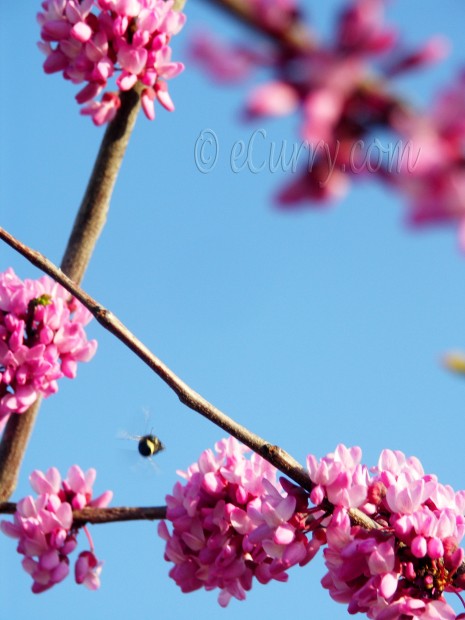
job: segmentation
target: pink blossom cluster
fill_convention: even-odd
[[[41,27],[41,41],[38,46],[47,56],[43,67],[46,73],[62,72],[64,77],[76,84],[86,83],[76,97],[78,104],[88,104],[81,109],[81,113],[90,115],[97,126],[111,121],[120,105],[119,94],[106,91],[99,102],[95,99],[107,86],[109,79],[117,72],[116,86],[122,91],[129,91],[138,82],[142,83],[141,99],[143,110],[151,121],[155,116],[154,102],[156,98],[168,111],[175,110],[165,80],[178,75],[184,68],[182,63],[171,61],[170,38],[180,31],[185,21],[185,15],[173,9],[174,0],[45,0],[42,4],[43,11],[38,14],[38,21]]]
[[[465,250],[465,124],[464,120],[465,108],[465,74],[462,73],[450,86],[439,92],[430,110],[420,113],[407,108],[399,109],[391,117],[392,127],[402,139],[403,144],[413,145],[414,165],[408,165],[408,160],[403,161],[396,174],[385,175],[385,180],[404,194],[410,202],[409,222],[415,226],[455,221],[459,222],[459,236],[460,246]]]
[[[78,530],[73,524],[73,511],[88,507],[106,507],[113,497],[110,490],[92,500],[92,488],[96,475],[95,469],[90,469],[85,473],[76,465],[69,469],[67,478],[62,480],[57,468],[50,468],[46,473],[36,470],[30,475],[30,483],[38,497],[28,496],[18,502],[14,522],[4,521],[0,522],[0,528],[3,533],[18,540],[17,552],[24,556],[22,566],[33,579],[32,591],[39,594],[63,580],[69,573],[69,555],[77,546],[76,538]],[[100,586],[100,575],[102,564],[96,559],[91,542],[91,549],[80,553],[75,565],[75,581],[93,590]]]
[[[445,600],[444,592],[457,592],[465,587],[465,579],[461,570],[465,552],[459,546],[465,531],[465,491],[455,493],[451,487],[440,484],[435,475],[425,475],[420,462],[414,458],[407,459],[402,452],[385,450],[381,454],[377,466],[371,474],[361,463],[361,449],[339,445],[335,452],[318,461],[311,454],[308,458],[309,476],[316,485],[311,494],[312,501],[320,504],[327,500],[336,508],[326,513],[326,530],[327,546],[323,552],[328,571],[321,583],[336,601],[348,604],[349,614],[361,612],[376,620],[392,620],[413,618],[455,620],[455,613]],[[375,527],[367,528],[351,521],[349,510],[354,508],[371,518]]]
[[[24,412],[35,402],[39,395],[48,396],[58,391],[57,380],[62,377],[75,378],[77,370],[77,362],[91,360],[96,350],[97,344],[95,340],[87,341],[84,326],[91,320],[91,314],[82,304],[70,296],[62,286],[45,276],[37,280],[20,280],[11,268],[0,274],[0,427],[11,414]]]
[[[296,0],[249,0],[248,4],[251,11],[271,29],[280,29],[292,23],[298,14],[298,6]]]
[[[278,202],[285,208],[341,198],[347,191],[351,180],[369,176],[387,183],[401,193],[408,201],[407,221],[414,225],[455,222],[459,224],[461,245],[465,248],[465,79],[463,71],[450,87],[439,94],[431,109],[423,112],[416,110],[394,94],[393,79],[404,72],[434,63],[446,55],[448,46],[444,39],[434,36],[417,49],[410,50],[401,42],[398,32],[384,22],[385,0],[347,0],[347,4],[339,15],[331,42],[319,42],[314,34],[302,45],[290,43],[283,34],[293,22],[288,19],[291,2],[275,3],[274,11],[281,12],[281,19],[275,15],[272,20],[277,26],[276,37],[282,49],[263,47],[261,53],[244,45],[226,46],[211,38],[195,39],[192,56],[215,78],[223,81],[245,79],[255,67],[265,67],[272,72],[272,79],[253,88],[247,99],[246,110],[248,118],[286,116],[297,112],[300,118],[300,142],[292,152],[287,152],[285,159],[292,162],[292,166],[283,164],[283,171],[292,167],[293,179],[278,193]],[[256,1],[258,29],[269,31],[269,16],[264,3]],[[387,140],[379,140],[380,130]]]
[[[254,579],[264,584],[272,580],[287,581],[287,569],[296,564],[303,565],[313,557],[321,544],[306,538],[307,494],[300,489],[288,484],[286,494],[276,479],[276,469],[256,453],[247,458],[248,449],[232,437],[215,444],[216,454],[208,449],[184,474],[185,484],[177,483],[172,494],[167,496],[167,520],[173,525],[171,534],[165,521],[159,524],[159,534],[166,542],[165,559],[175,563],[169,574],[185,593],[202,588],[207,590],[220,589],[219,604],[225,607],[232,597],[243,600]]]

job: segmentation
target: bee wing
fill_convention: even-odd
[[[117,437],[119,439],[130,440],[139,441],[142,437],[143,436],[133,435],[130,434],[125,431],[122,431],[118,432]]]
[[[146,432],[147,430],[150,422],[151,416],[151,414],[148,408],[144,406],[142,410],[145,424]]]
[[[152,457],[150,457],[146,459],[152,469],[158,474],[162,473],[161,472],[160,468],[156,462]]]

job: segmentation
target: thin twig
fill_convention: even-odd
[[[17,507],[16,503],[10,502],[0,502],[0,514],[14,514],[16,511],[16,507]]]
[[[218,8],[225,11],[248,26],[270,38],[284,48],[296,52],[303,53],[308,52],[315,48],[315,42],[310,31],[298,14],[294,16],[288,21],[278,25],[267,23],[262,16],[257,10],[253,3],[248,0],[208,0],[210,4],[214,5]]]
[[[73,511],[73,523],[76,527],[80,527],[88,523],[97,524],[116,522],[140,520],[160,520],[166,518],[166,506],[160,506],[156,507],[119,507],[97,508],[88,507],[80,510]]]
[[[80,527],[88,523],[95,524],[140,520],[160,520],[166,518],[166,506],[158,506],[156,507],[109,507],[105,508],[87,507],[83,509],[73,511],[73,526]],[[17,506],[15,502],[0,502],[0,514],[15,514]]]
[[[96,524],[120,521],[145,520],[165,519],[167,506],[159,506],[157,507],[113,507],[101,508],[89,507],[79,510],[73,511],[73,521],[76,526],[79,527],[88,523]],[[356,524],[368,529],[372,529],[371,520],[365,515],[356,510],[351,516]],[[13,502],[0,502],[0,514],[14,514],[17,508],[17,504]]]
[[[79,284],[87,267],[99,236],[106,220],[111,196],[116,180],[137,115],[140,106],[139,89],[133,89],[121,94],[121,106],[115,118],[107,128],[84,196],[73,227],[61,264],[62,271]],[[6,425],[0,445],[0,501],[9,499],[16,486],[20,468],[40,406],[40,398],[22,415],[11,415]]]

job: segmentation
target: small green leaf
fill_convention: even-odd
[[[174,0],[173,10],[181,12],[186,2],[186,0]]]

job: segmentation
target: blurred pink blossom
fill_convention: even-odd
[[[207,31],[196,32],[191,38],[190,45],[190,57],[206,71],[211,78],[220,83],[232,83],[239,82],[249,77],[258,64],[270,63],[268,50],[261,52],[244,46],[228,44]]]
[[[413,166],[401,166],[395,174],[385,175],[384,179],[390,184],[401,191],[409,201],[408,221],[415,226],[431,224],[458,222],[461,248],[465,249],[465,174],[465,121],[465,75],[460,75],[451,86],[439,94],[430,112],[419,114],[408,109],[398,110],[392,117],[392,127],[405,140],[412,144],[417,156]]]
[[[249,0],[250,10],[265,24],[270,28],[280,29],[288,25],[294,21],[299,12],[299,8],[296,0]]]
[[[248,119],[296,114],[300,117],[300,138],[309,145],[312,155],[307,166],[297,170],[276,195],[278,205],[286,209],[338,201],[346,195],[352,180],[370,177],[384,181],[397,190],[408,201],[407,222],[414,226],[446,223],[458,226],[460,246],[465,249],[465,76],[461,73],[437,98],[428,111],[415,110],[396,94],[395,78],[404,72],[424,68],[443,59],[449,50],[449,43],[441,36],[433,36],[413,50],[407,47],[395,29],[385,23],[386,0],[347,0],[339,14],[331,38],[323,43],[312,33],[288,40],[289,29],[303,21],[294,2],[255,1],[250,3],[251,19],[256,21],[257,29],[274,35],[276,46],[262,46],[260,53],[245,44],[232,46],[205,35],[194,43],[194,58],[214,77],[223,81],[246,79],[255,70],[265,69],[270,76],[268,80],[252,87],[246,99],[244,117]],[[386,136],[386,143],[379,142],[378,135]]]

